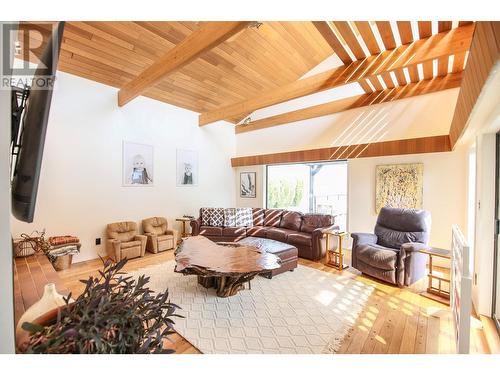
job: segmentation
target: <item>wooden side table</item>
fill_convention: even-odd
[[[187,233],[186,228],[186,223],[188,223],[193,219],[185,217],[180,217],[182,218],[176,218],[176,222],[177,221],[182,223],[182,227],[181,238],[189,237],[191,233]]]
[[[326,237],[326,265],[337,269],[341,271],[348,268],[349,266],[343,263],[343,253],[342,246],[343,238],[349,234],[347,232],[327,231],[323,233],[325,233]],[[338,243],[337,249],[330,249],[330,236],[337,237]]]
[[[451,259],[451,250],[436,248],[429,247],[429,248],[418,251],[429,256],[429,269],[427,277],[428,277],[428,286],[425,292],[419,293],[423,296],[441,303],[449,305],[450,303],[450,285],[451,281],[450,278],[442,277],[436,275],[433,263],[433,257],[448,259]],[[447,289],[444,287],[447,286]]]

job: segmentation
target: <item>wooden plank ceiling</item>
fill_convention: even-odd
[[[320,108],[304,109],[305,113],[282,114],[278,119],[270,118],[257,124],[237,125],[235,131],[251,131],[284,124],[286,119],[319,117],[334,111],[345,110],[357,106],[374,104],[456,87],[461,78],[474,28],[472,22],[390,21],[309,21],[303,22],[242,22],[238,25],[220,22],[221,27],[228,27],[227,32],[220,32],[220,37],[210,36],[205,30],[214,30],[213,22],[66,22],[59,64],[59,70],[119,88],[126,98],[121,105],[139,94],[200,113],[200,126],[224,119],[237,124],[254,111],[268,106],[350,83],[358,83],[369,97],[348,98],[341,103],[327,103]],[[303,75],[332,54],[337,54],[342,65],[322,73],[301,79]],[[190,54],[182,64],[175,61],[179,49]],[[186,41],[196,40],[196,45],[191,48]]]
[[[267,22],[246,29],[204,53],[192,62],[168,75],[144,92],[145,96],[201,113],[258,95],[264,91],[282,86],[294,81],[332,54],[332,49],[311,22]],[[59,66],[62,71],[119,88],[123,87],[180,43],[198,28],[198,22],[66,22]]]

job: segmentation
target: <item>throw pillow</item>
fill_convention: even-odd
[[[212,216],[213,208],[201,208],[200,212],[201,218],[201,225],[204,226],[210,226],[211,216]]]
[[[236,208],[236,226],[239,227],[253,227],[253,220],[252,209],[250,208]]]
[[[214,208],[212,212],[211,218],[210,221],[210,226],[220,227],[224,226],[224,209],[222,208]]]
[[[224,210],[224,227],[235,227],[236,225],[236,209],[234,208],[227,208],[225,209]]]

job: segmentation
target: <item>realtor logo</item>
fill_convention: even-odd
[[[1,23],[1,46],[2,56],[0,62],[0,68],[1,76],[0,89],[9,89],[13,86],[22,87],[29,86],[32,90],[41,89],[52,89],[54,85],[53,67],[56,63],[58,58],[58,48],[59,44],[58,39],[61,36],[59,32],[58,23],[46,22],[37,22],[36,24],[32,23]]]

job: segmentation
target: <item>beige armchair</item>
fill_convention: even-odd
[[[130,258],[128,259],[144,256],[146,247],[147,237],[143,235],[138,235],[138,228],[136,222],[118,222],[107,225],[107,233],[106,248],[108,256],[116,262],[120,261],[124,258]]]
[[[176,246],[178,235],[178,231],[173,229],[168,229],[167,219],[163,217],[152,217],[143,220],[142,223],[144,233],[147,237],[147,243],[146,248],[149,252],[156,253],[167,250],[172,249]]]

